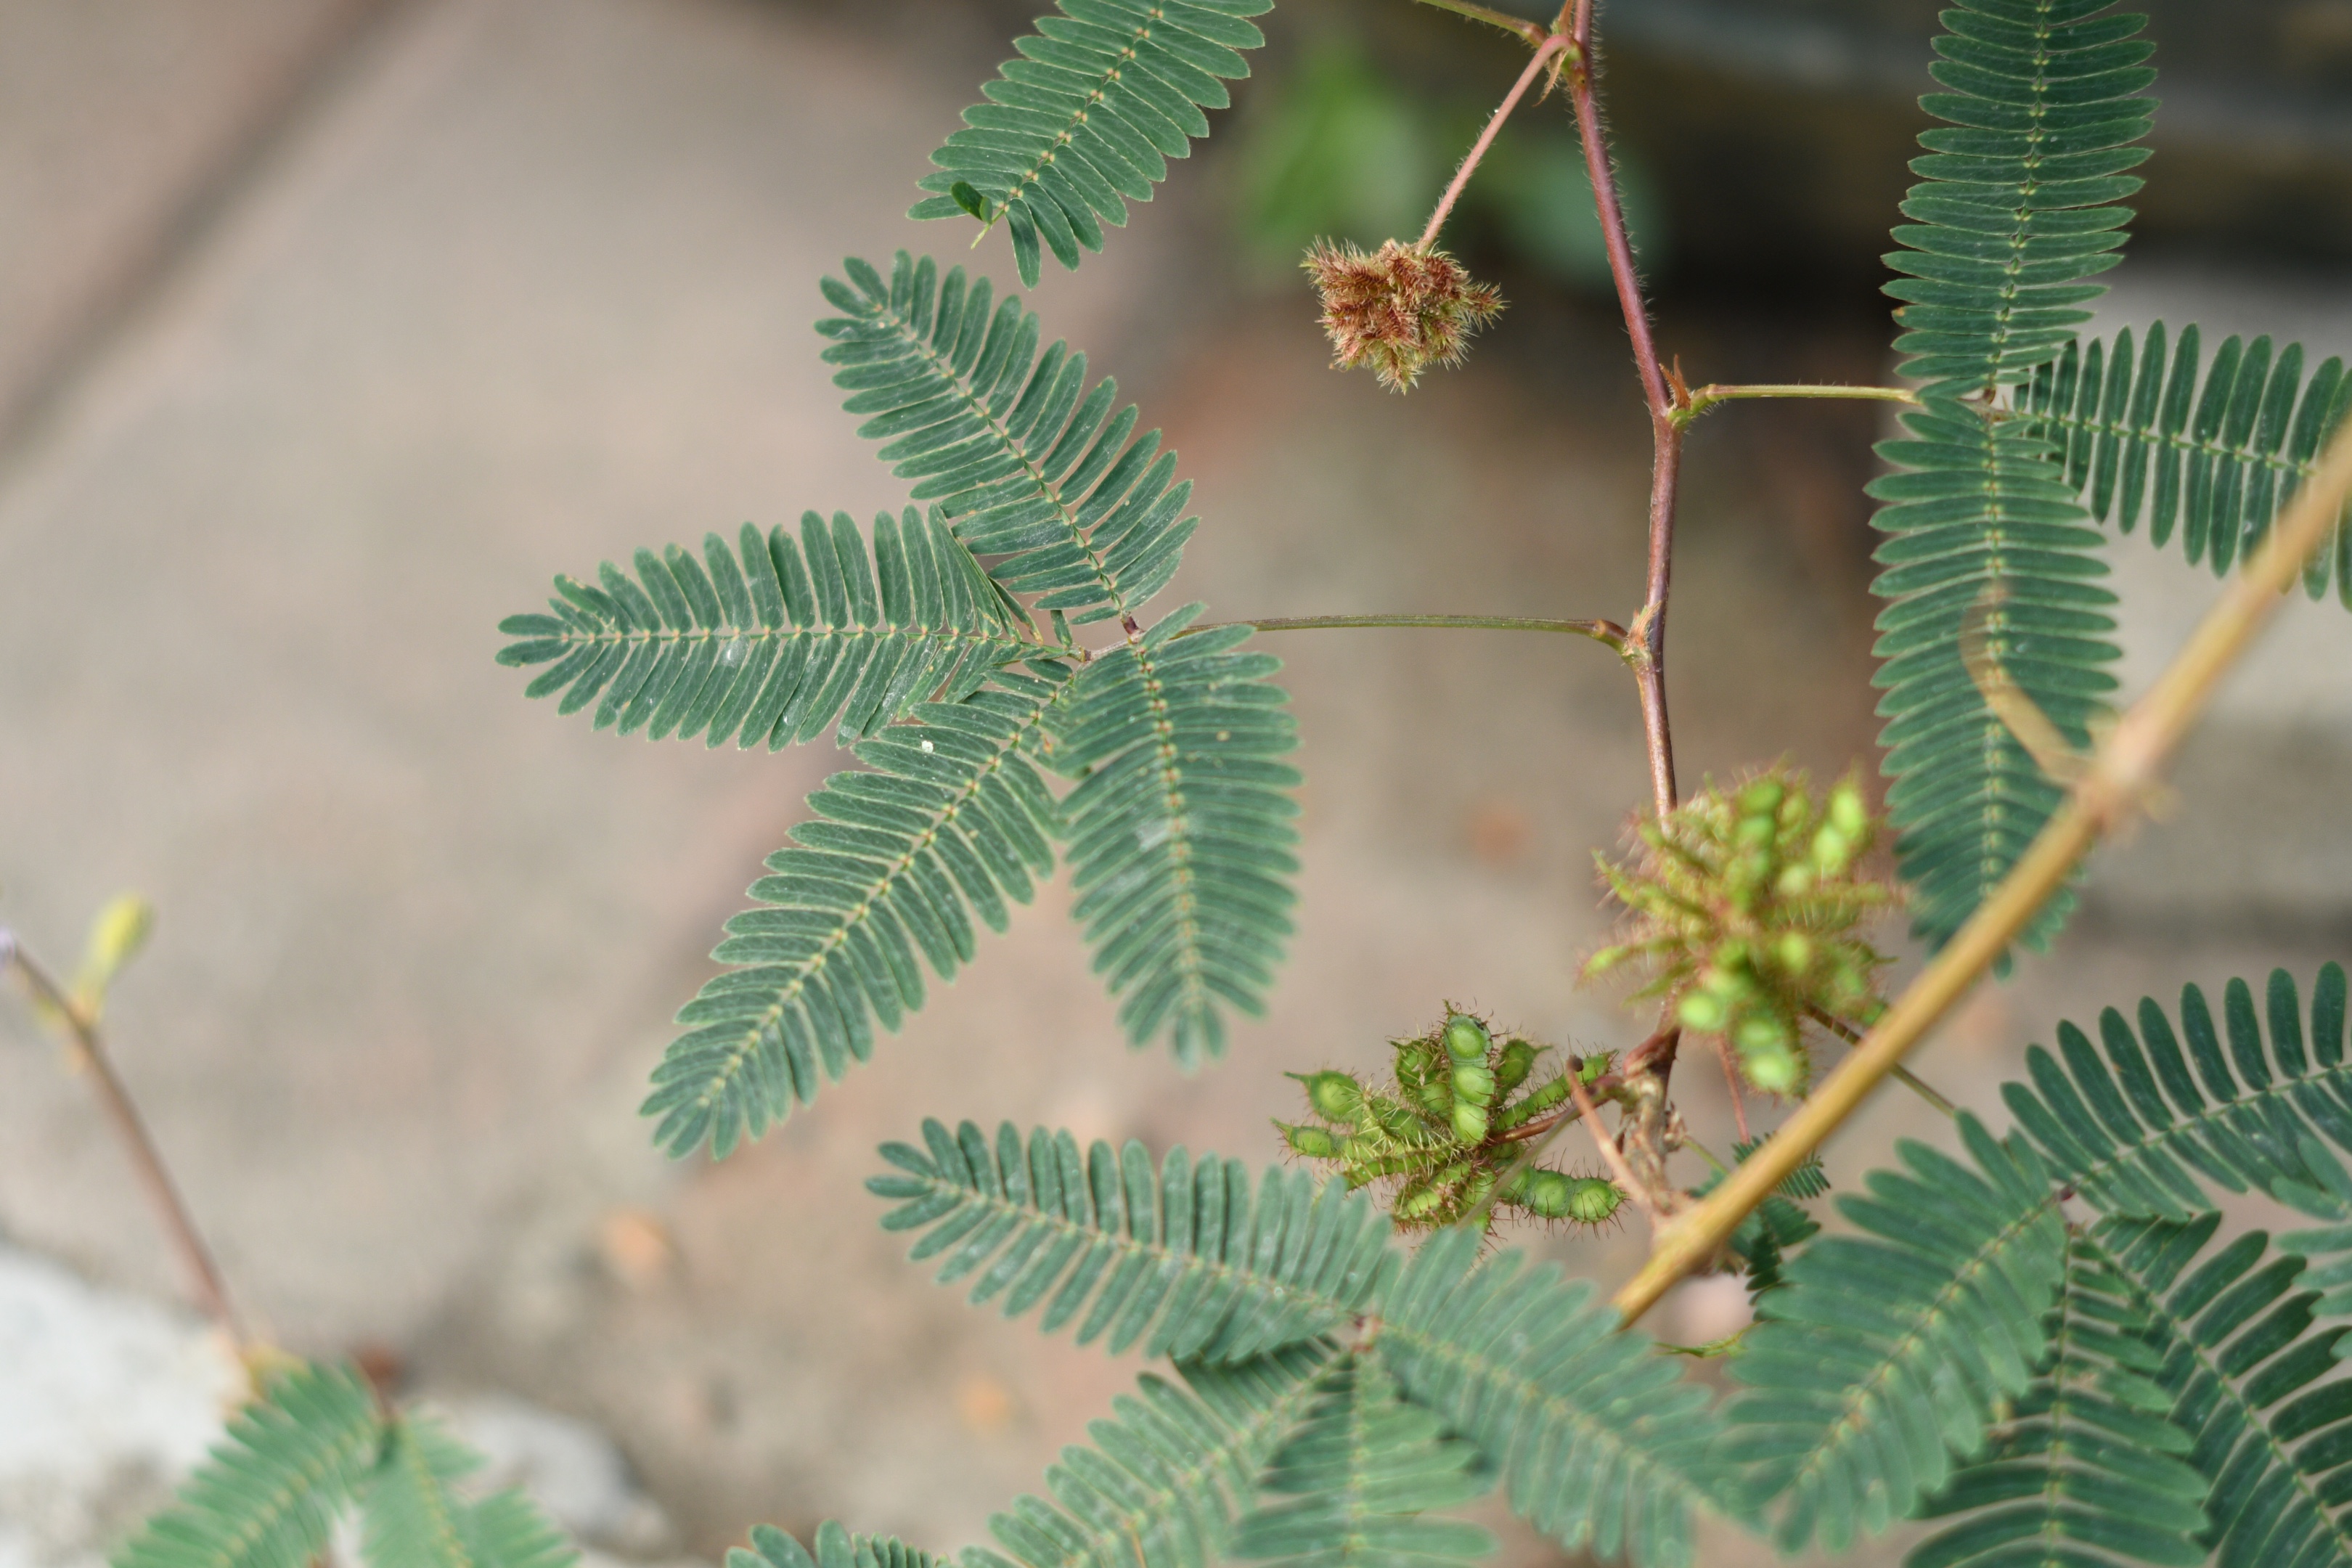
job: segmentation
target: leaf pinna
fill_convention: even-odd
[[[2205,1562],[2205,1480],[2187,1459],[2192,1438],[2167,1416],[2174,1399],[2155,1381],[2163,1359],[2147,1342],[2152,1326],[2126,1280],[2094,1239],[2069,1235],[2063,1287],[2043,1327],[2049,1348],[2025,1392],[2010,1406],[1983,1453],[1963,1464],[1918,1516],[1949,1522],[1906,1556],[1904,1568],[2003,1568],[2009,1564],[2124,1562],[2189,1568]]]
[[[1457,1506],[1490,1492],[1497,1478],[1474,1446],[1446,1434],[1434,1414],[1404,1401],[1380,1360],[1357,1352],[1342,1357],[1318,1383],[1318,1401],[1268,1463],[1260,1485],[1282,1502],[1269,1500],[1243,1520],[1227,1552],[1233,1560],[1277,1563],[1287,1568],[1423,1568],[1476,1560],[1496,1544],[1486,1530],[1465,1521],[1424,1518],[1427,1510]]]
[[[874,1022],[892,1030],[924,1000],[923,967],[948,980],[976,952],[972,916],[997,931],[1006,928],[1008,902],[1026,902],[1055,864],[1050,840],[1058,812],[1031,756],[1064,677],[1046,663],[1025,674],[1000,669],[994,684],[957,702],[927,703],[855,749],[866,771],[838,773],[808,799],[814,818],[799,826],[750,890],[757,906],[731,919],[713,958],[738,966],[710,980],[677,1016],[690,1029],[673,1042],[657,1068],[644,1114],[660,1118],[655,1140],[680,1157],[706,1141],[719,1158],[814,1098],[822,1083],[871,1055]]]
[[[1151,200],[1152,186],[1167,177],[1166,159],[1189,157],[1191,141],[1211,133],[1203,110],[1230,104],[1224,81],[1250,74],[1239,51],[1262,47],[1265,36],[1244,18],[1270,10],[1274,0],[1056,0],[1056,11],[1037,18],[1034,32],[1014,41],[1017,52],[982,89],[986,100],[963,110],[964,126],[930,156],[938,170],[917,182],[929,195],[908,213],[918,220],[970,215],[988,225],[1005,223],[1023,283],[1034,287],[1040,277],[1040,239],[1066,269],[1079,267],[1082,247],[1099,252],[1105,240],[1099,224],[1124,226],[1128,202]]]
[[[2061,354],[2103,288],[2087,280],[2115,264],[2131,211],[2116,204],[2135,191],[2153,108],[2142,17],[2074,0],[1967,0],[1944,13],[1933,75],[1949,89],[1921,101],[1943,124],[1927,131],[1895,240],[1907,248],[1890,254],[1905,373],[1919,380],[1919,410],[1903,416],[1906,436],[1878,449],[1903,470],[1874,481],[1880,544],[1882,734],[1901,872],[1913,886],[1913,931],[1935,946],[1948,940],[2015,863],[2063,795],[1987,701],[1962,655],[1963,626],[1973,609],[1984,616],[1982,654],[2078,748],[2115,682],[2102,667],[2116,658],[2101,542],[2036,421],[2000,419],[1991,399]],[[2067,910],[2061,897],[2025,934],[2029,946],[2045,942]]]
[[[1236,1519],[1249,1508],[1265,1462],[1313,1405],[1318,1373],[1342,1352],[1328,1340],[1289,1346],[1225,1368],[1194,1364],[1181,1367],[1184,1386],[1146,1373],[1134,1394],[1115,1399],[1112,1417],[1088,1425],[1095,1447],[1068,1447],[1045,1478],[1053,1501],[1027,1495],[989,1522],[1003,1553],[981,1547],[967,1548],[963,1568],[1214,1568],[1225,1552]]]
[[[2110,340],[2070,342],[2057,361],[2036,371],[2015,402],[2055,448],[2068,481],[2102,523],[2113,515],[2121,532],[2131,533],[2145,514],[2150,544],[2163,548],[2178,531],[2188,563],[2208,563],[2217,576],[2252,557],[2297,487],[2315,471],[2318,450],[2352,411],[2352,379],[2332,356],[2305,377],[2300,343],[2273,351],[2271,338],[2227,338],[2200,374],[2200,332],[2193,323],[2180,330],[2168,357],[2167,328],[2160,320],[2148,327],[2137,350],[2128,327]],[[2314,600],[2325,595],[2332,574],[2339,600],[2352,609],[2352,529],[2339,524],[2334,543],[2307,563],[2304,586]]]
[[[716,533],[706,536],[701,558],[674,544],[663,556],[639,550],[635,578],[607,562],[597,587],[559,576],[551,614],[510,616],[499,629],[519,639],[499,652],[502,665],[549,666],[526,689],[534,698],[561,692],[560,711],[572,713],[596,700],[595,726],[688,739],[703,732],[709,746],[805,743],[836,724],[843,746],[878,731],[919,700],[961,700],[1002,664],[1048,651],[945,524],[908,508],[902,519],[877,515],[869,546],[846,514],[805,513],[798,543],[780,526],[763,537],[747,522],[732,552]]]
[[[990,574],[1010,592],[1035,595],[1038,609],[1066,612],[1073,624],[1134,618],[1173,574],[1198,520],[1183,514],[1192,485],[1174,481],[1175,453],[1161,451],[1157,429],[1130,440],[1139,416],[1135,405],[1117,408],[1117,383],[1107,378],[1088,385],[1087,359],[1058,341],[1040,352],[1040,321],[1013,294],[998,303],[985,277],[968,282],[960,266],[940,278],[936,262],[898,253],[887,281],[865,260],[845,260],[846,280],[825,279],[824,295],[844,315],[817,323],[848,413],[868,416],[859,427],[898,477],[914,480],[913,500],[933,502],[972,553],[990,560]]]
[[[1081,664],[1050,719],[1052,765],[1077,782],[1061,805],[1076,900],[1071,911],[1095,952],[1094,967],[1120,1003],[1118,1021],[1136,1047],[1164,1034],[1180,1063],[1222,1055],[1230,1014],[1260,1015],[1293,927],[1297,771],[1284,760],[1299,743],[1285,691],[1269,679],[1281,666],[1273,656],[1242,647],[1251,629],[1241,625],[1186,634],[1201,606],[1179,608],[1149,630]]]
[[[1130,1142],[1118,1153],[1099,1140],[1082,1153],[1070,1133],[1034,1131],[1025,1146],[1012,1123],[1002,1125],[993,1144],[969,1121],[952,1134],[938,1121],[925,1121],[923,1148],[891,1142],[880,1152],[899,1173],[870,1178],[868,1189],[900,1205],[883,1218],[885,1229],[921,1232],[911,1256],[919,1260],[943,1256],[942,1284],[977,1275],[970,1299],[982,1304],[1002,1296],[1003,1315],[1013,1318],[1044,1302],[1040,1329],[1051,1333],[1076,1321],[1079,1344],[1100,1339],[1113,1354],[1141,1342],[1147,1354],[1222,1364],[1248,1359],[1328,1331],[1377,1300],[1398,1261],[1386,1247],[1390,1229],[1365,1199],[1277,1169],[1265,1172],[1255,1193],[1241,1163],[1172,1149],[1157,1170],[1141,1144]]]

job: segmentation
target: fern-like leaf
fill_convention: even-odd
[[[1168,172],[1165,159],[1189,157],[1191,140],[1210,134],[1202,108],[1225,108],[1231,100],[1223,80],[1247,77],[1250,68],[1238,51],[1262,47],[1264,36],[1244,18],[1269,10],[1274,0],[1056,0],[1056,12],[1038,18],[1034,32],[1015,41],[1018,52],[982,89],[986,101],[963,111],[964,126],[931,155],[938,171],[919,181],[919,189],[938,194],[917,203],[908,216],[920,219],[970,216],[1007,226],[1021,278],[1033,288],[1040,276],[1040,238],[1066,269],[1079,266],[1082,247],[1099,252],[1105,240],[1099,224],[1124,226],[1128,201],[1148,201]]]
[[[2199,1538],[2219,1568],[2310,1568],[2352,1561],[2352,1523],[2342,1510],[2352,1496],[2352,1384],[2335,1377],[2345,1325],[2315,1326],[2316,1292],[2305,1289],[2305,1259],[2291,1252],[2273,1252],[2262,1231],[2243,1232],[2208,1254],[2221,1220],[2210,1212],[2185,1225],[2158,1220],[2108,1221],[2099,1233],[2120,1271],[2135,1282],[2137,1307],[2152,1324],[2151,1345],[2163,1358],[2156,1380],[2172,1400],[2171,1418],[2191,1436],[2190,1461],[2208,1482],[2209,1529]]]
[[[2199,328],[2183,327],[2167,362],[2167,328],[2158,321],[2137,349],[2129,328],[2109,340],[2070,344],[2054,363],[2041,368],[2019,393],[2016,404],[2057,447],[2071,488],[2086,496],[2093,515],[2130,533],[2145,514],[2151,544],[2163,548],[2178,530],[2188,563],[2207,562],[2218,576],[2254,554],[2278,512],[2315,468],[2319,450],[2352,410],[2352,384],[2339,358],[2329,357],[2305,381],[2301,344],[2273,350],[2269,337],[2225,339],[2200,377]],[[2334,543],[2307,563],[2305,584],[2312,599],[2322,597],[2332,574],[2344,605],[2352,608],[2352,530],[2339,524]]]
[[[2022,1142],[1998,1143],[1972,1116],[1962,1114],[1958,1125],[1974,1168],[1907,1140],[1898,1148],[1908,1173],[1872,1172],[1865,1196],[1841,1197],[1839,1210],[1864,1234],[1818,1238],[1783,1267],[1787,1284],[1759,1298],[1759,1319],[1730,1369],[1748,1391],[1730,1406],[1733,1437],[1726,1452],[1748,1465],[1755,1504],[1778,1503],[1777,1540],[1790,1552],[1817,1538],[1827,1552],[1842,1551],[1860,1531],[1880,1531],[1950,1478],[1953,1454],[1975,1451],[2000,1403],[2023,1394],[2046,1350],[2043,1323],[2063,1271],[2065,1227],[2044,1170]]]
[[[923,1150],[894,1142],[880,1152],[899,1172],[869,1179],[868,1190],[900,1204],[882,1219],[885,1229],[922,1232],[911,1256],[919,1260],[946,1255],[938,1279],[947,1284],[978,1273],[971,1299],[980,1304],[1001,1297],[1007,1318],[1046,1301],[1039,1327],[1050,1333],[1077,1320],[1077,1343],[1101,1339],[1114,1354],[1142,1340],[1148,1355],[1227,1364],[1323,1333],[1377,1296],[1396,1260],[1386,1246],[1390,1229],[1362,1196],[1296,1173],[1267,1170],[1254,1198],[1242,1163],[1172,1149],[1156,1173],[1143,1145],[1130,1141],[1119,1153],[1097,1140],[1082,1158],[1074,1137],[1035,1130],[1025,1148],[1013,1123],[1001,1126],[993,1151],[980,1127],[966,1121],[953,1136],[936,1120],[925,1121]]]
[[[2320,1218],[2352,1218],[2352,1183],[2326,1146],[2352,1152],[2352,1065],[2346,1062],[2347,974],[2341,964],[2323,967],[2315,985],[2307,1023],[2293,978],[2281,969],[2270,975],[2261,1016],[2247,983],[2234,978],[2225,987],[2221,1024],[2198,986],[2183,987],[2178,1026],[2152,998],[2139,1002],[2137,1031],[2113,1007],[2101,1014],[2099,1048],[2072,1023],[2060,1024],[2056,1057],[2037,1044],[2027,1052],[2029,1084],[2005,1084],[2003,1100],[2055,1173],[2105,1212],[2185,1219],[2210,1207],[2205,1183],[2236,1194],[2255,1189]]]
[[[2155,103],[2140,95],[2153,83],[2152,45],[2137,38],[2146,16],[2107,12],[2106,0],[1964,0],[1943,14],[1931,75],[1949,90],[1923,97],[1922,109],[1944,123],[1920,134],[1927,154],[1912,164],[1924,182],[1912,187],[1902,209],[1914,223],[1895,228],[1893,237],[1906,248],[1885,258],[1902,277],[1885,290],[1906,303],[1897,317],[1906,374],[1949,387],[1950,395],[1986,397],[2058,355],[2090,313],[2082,306],[2103,290],[2084,280],[2115,266],[2132,211],[2118,205],[2143,183],[2126,172],[2146,160],[2147,150],[2133,146],[2149,129]]]
[[[1145,1373],[1136,1394],[1117,1399],[1113,1417],[1089,1424],[1094,1447],[1068,1447],[1045,1478],[1055,1501],[1026,1496],[990,1521],[990,1530],[1013,1562],[1032,1568],[1209,1568],[1224,1553],[1236,1517],[1249,1507],[1261,1469],[1314,1402],[1317,1375],[1340,1352],[1329,1342],[1296,1344],[1223,1370],[1190,1365],[1181,1369],[1187,1387]],[[1005,1554],[975,1546],[963,1553],[964,1568],[1010,1568]]]
[[[770,1524],[754,1525],[749,1533],[751,1549],[732,1548],[726,1553],[726,1568],[939,1568],[949,1561],[912,1547],[892,1537],[853,1536],[836,1521],[825,1521],[820,1524],[814,1537],[814,1554],[785,1532]]]
[[[1963,626],[1973,607],[1982,617],[1983,654],[2078,747],[2115,681],[2101,667],[2115,660],[2101,542],[2033,422],[1993,418],[1992,395],[2061,353],[2101,288],[2085,280],[2114,264],[2130,211],[2116,205],[2140,184],[2126,172],[2147,155],[2131,146],[2149,127],[2147,45],[2134,37],[2145,20],[2081,0],[1967,0],[1945,13],[1934,75],[1951,90],[1921,100],[1944,125],[1928,130],[1895,239],[1908,248],[1890,255],[1906,372],[1921,380],[1922,409],[1904,416],[1907,436],[1879,449],[1906,470],[1874,480],[1881,544],[1881,711],[1900,871],[1914,887],[1914,932],[1937,946],[1961,925],[2048,819],[2063,795],[1983,696],[1962,655]],[[2031,947],[2046,943],[2072,901],[2055,898],[2021,938]]]
[[[1262,1488],[1290,1501],[1263,1504],[1242,1521],[1227,1553],[1235,1560],[1279,1562],[1288,1568],[1430,1568],[1472,1561],[1494,1550],[1495,1541],[1486,1530],[1465,1521],[1423,1518],[1426,1510],[1456,1506],[1489,1492],[1496,1479],[1474,1446],[1445,1435],[1436,1415],[1402,1400],[1393,1378],[1377,1360],[1351,1355],[1323,1376],[1319,1401],[1266,1468]]]
[[[1409,1396],[1478,1447],[1500,1470],[1512,1510],[1566,1546],[1606,1558],[1628,1552],[1636,1563],[1661,1568],[1691,1561],[1695,1512],[1724,1503],[1723,1481],[1708,1453],[1721,1429],[1703,1389],[1682,1382],[1643,1335],[1627,1330],[1586,1281],[1564,1281],[1554,1264],[1529,1265],[1516,1250],[1479,1261],[1480,1235],[1454,1228],[1424,1243],[1382,1308],[1376,1352]]]
[[[877,516],[870,549],[846,513],[804,515],[800,543],[779,527],[764,537],[747,522],[733,551],[717,534],[707,535],[701,558],[675,544],[663,556],[639,550],[634,577],[606,562],[595,587],[559,575],[551,614],[510,616],[499,629],[517,639],[498,656],[509,666],[549,666],[526,689],[532,698],[562,693],[559,710],[570,714],[595,700],[594,725],[659,738],[703,733],[713,749],[736,737],[745,749],[763,740],[771,749],[813,739],[835,722],[844,746],[876,731],[923,699],[959,700],[978,687],[994,667],[1040,651],[1027,627],[944,523],[908,510],[903,520]]]
[[[922,965],[948,980],[974,954],[973,913],[999,931],[1007,924],[1006,900],[1025,902],[1054,863],[1048,836],[1057,811],[1028,752],[1061,686],[1057,668],[1045,664],[1035,675],[999,670],[995,684],[958,702],[918,704],[911,719],[858,744],[856,755],[870,771],[838,773],[809,799],[815,819],[799,826],[750,891],[759,906],[731,919],[714,959],[744,966],[716,976],[677,1016],[690,1030],[674,1042],[656,1070],[644,1113],[660,1118],[655,1140],[681,1157],[707,1140],[718,1158],[814,1098],[822,1080],[870,1056],[875,1018],[892,1030],[923,1000]]]
[[[113,1559],[115,1568],[306,1568],[327,1545],[331,1525],[383,1447],[384,1429],[374,1396],[356,1371],[305,1364],[274,1376],[258,1397],[230,1421],[226,1436],[182,1489],[173,1506],[156,1516]]]
[[[566,1568],[578,1556],[523,1494],[511,1489],[476,1501],[459,1495],[456,1483],[480,1466],[481,1459],[428,1420],[401,1415],[389,1423],[379,1460],[361,1482],[367,1568]]]
[[[1225,1009],[1258,1015],[1292,926],[1297,770],[1280,760],[1298,743],[1283,689],[1266,678],[1280,666],[1273,656],[1237,648],[1250,634],[1245,626],[1181,636],[1200,609],[1192,605],[1079,668],[1054,721],[1053,763],[1066,774],[1083,775],[1063,805],[1079,921],[1131,1041],[1139,1046],[1164,1030],[1180,1062],[1223,1053]]]
[[[2092,1238],[2075,1234],[2067,1239],[2063,1285],[2044,1327],[2050,1348],[2026,1391],[2002,1416],[1985,1452],[1963,1466],[1920,1513],[1933,1519],[1960,1518],[1909,1553],[1905,1568],[2102,1568],[2120,1563],[2188,1566],[2203,1563],[2205,1479],[2183,1458],[2192,1446],[2188,1433],[2167,1418],[2173,1400],[2154,1380],[2163,1363],[2144,1338],[2149,1326],[2129,1287]]]
[[[1175,454],[1161,451],[1156,429],[1130,441],[1139,415],[1133,405],[1116,411],[1117,384],[1108,378],[1087,387],[1086,357],[1059,342],[1039,353],[1040,321],[1014,295],[996,303],[986,278],[967,284],[961,267],[940,278],[935,261],[899,252],[888,281],[862,259],[844,262],[849,281],[826,278],[824,294],[845,315],[818,323],[849,413],[869,416],[859,433],[884,443],[878,455],[915,485],[913,500],[935,502],[972,553],[991,559],[991,574],[1010,591],[1037,595],[1040,609],[1065,611],[1076,624],[1135,616],[1172,575],[1197,520],[1182,514],[1192,486],[1174,481]]]

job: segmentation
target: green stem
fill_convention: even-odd
[[[1560,620],[1505,616],[1456,615],[1368,614],[1259,618],[1219,623],[1190,628],[1181,636],[1192,636],[1236,625],[1246,625],[1261,632],[1328,628],[1387,628],[1391,627],[1530,631],[1580,636],[1606,645],[1622,656],[1628,646],[1624,629],[1607,620]]]
[[[1720,402],[1753,399],[1840,399],[1892,402],[1918,406],[1917,395],[1903,388],[1832,384],[1713,384],[1689,392],[1669,416],[1677,428],[1684,427]]]
[[[1539,24],[1465,0],[1418,0],[1421,4],[1488,24],[1518,37],[1532,47],[1541,46],[1549,35]]]

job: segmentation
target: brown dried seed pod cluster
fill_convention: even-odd
[[[1315,280],[1323,306],[1322,323],[1334,345],[1336,368],[1371,367],[1382,384],[1401,393],[1410,389],[1423,369],[1432,364],[1455,365],[1464,357],[1470,334],[1499,313],[1503,301],[1495,286],[1474,281],[1460,264],[1436,247],[1409,247],[1391,239],[1370,255],[1345,242],[1317,241],[1301,265]]]

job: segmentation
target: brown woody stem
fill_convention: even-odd
[[[1990,897],[1885,1012],[1852,1054],[1777,1132],[1706,1199],[1664,1227],[1649,1262],[1613,1299],[1626,1323],[1638,1320],[1679,1279],[1714,1256],[1745,1215],[1837,1130],[1909,1049],[1947,1016],[2062,886],[2097,840],[2133,815],[2228,671],[2298,579],[2305,562],[2332,538],[2352,489],[2352,423],[2331,440],[2323,461],[2281,517],[2269,539],[2199,625],[2189,641],[2147,691],[2125,712],[2095,753],[2084,775]]]
[[[167,1237],[190,1278],[199,1305],[240,1349],[247,1341],[219,1270],[148,1130],[105,1050],[101,1035],[86,1009],[62,987],[4,930],[0,930],[0,958],[13,966],[40,1005],[62,1022],[79,1064],[89,1073],[101,1107],[130,1157],[136,1174]]]

